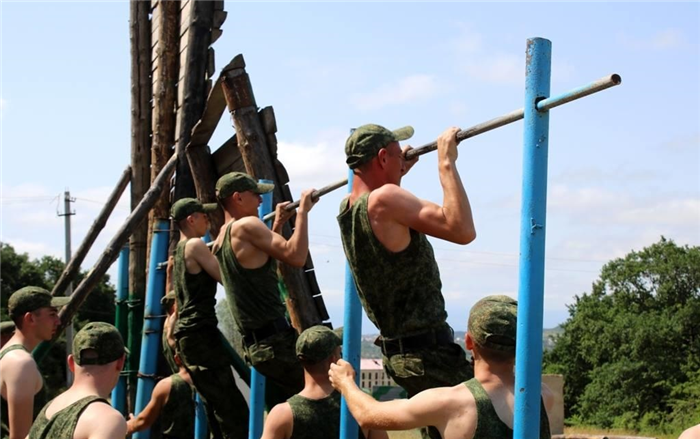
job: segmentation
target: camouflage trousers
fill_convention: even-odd
[[[469,380],[474,377],[473,367],[466,359],[464,350],[456,343],[445,345],[435,345],[428,348],[393,355],[389,358],[384,355],[383,362],[386,371],[398,385],[406,390],[409,398],[424,390],[439,387],[451,387]],[[423,438],[440,439],[441,435],[435,427],[421,429]]]
[[[246,361],[251,365],[261,374],[267,378],[266,395],[266,402],[269,410],[278,403],[282,403],[302,390],[304,386],[304,375],[302,366],[296,355],[296,344],[297,334],[291,327],[290,330],[278,333],[245,347],[244,346]]]
[[[211,434],[216,439],[247,439],[248,433],[249,412],[247,403],[236,385],[232,372],[230,358],[226,353],[219,330],[214,327],[176,334],[178,352],[185,367],[188,371],[195,387],[205,405]]]

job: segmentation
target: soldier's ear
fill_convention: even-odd
[[[465,346],[467,350],[473,350],[474,346],[474,342],[469,332],[467,332],[465,338]]]

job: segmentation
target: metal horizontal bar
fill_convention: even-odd
[[[559,95],[541,100],[537,104],[537,110],[546,111],[564,104],[621,84],[622,80],[619,74],[611,74],[584,86]],[[521,108],[501,116],[459,131],[456,136],[459,142],[520,120],[524,118],[524,109]],[[437,142],[433,141],[420,147],[408,151],[405,155],[407,161],[437,149]],[[313,193],[313,198],[316,199],[339,188],[347,185],[348,180],[344,179],[329,185]],[[300,202],[298,200],[285,207],[287,211],[297,208]],[[275,217],[274,211],[266,215],[262,220],[267,221]]]

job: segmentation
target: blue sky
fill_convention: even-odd
[[[225,3],[228,16],[222,37],[215,43],[217,71],[239,52],[244,55],[259,107],[274,105],[277,120],[280,157],[290,173],[293,193],[345,178],[343,147],[349,128],[371,122],[394,128],[409,124],[415,126],[414,147],[433,141],[448,125],[465,128],[522,107],[526,39],[537,35],[553,41],[552,94],[562,93],[614,72],[622,75],[623,85],[551,111],[544,325],[550,327],[562,322],[575,295],[587,292],[605,262],[657,241],[663,235],[681,244],[700,245],[700,5],[691,3]],[[32,255],[63,255],[63,219],[56,216],[56,196],[67,187],[76,198],[73,238],[75,250],[130,158],[130,124],[128,2],[13,2],[1,1],[2,192],[1,239]],[[522,121],[463,142],[457,164],[472,205],[478,236],[475,242],[465,247],[434,240],[451,325],[463,331],[470,306],[485,294],[517,294],[517,277],[523,129]],[[343,190],[325,197],[310,214],[310,242],[319,282],[335,325],[342,324],[344,259],[335,217]],[[442,197],[434,155],[428,155],[405,177],[403,185],[420,196],[440,203]],[[85,263],[91,266],[129,211],[126,195]],[[234,132],[225,115],[211,143],[213,150]],[[375,332],[366,320],[363,332]]]

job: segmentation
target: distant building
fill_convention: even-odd
[[[383,363],[381,359],[361,359],[360,370],[360,387],[372,391],[375,386],[396,386],[396,383],[386,373],[383,367]]]

